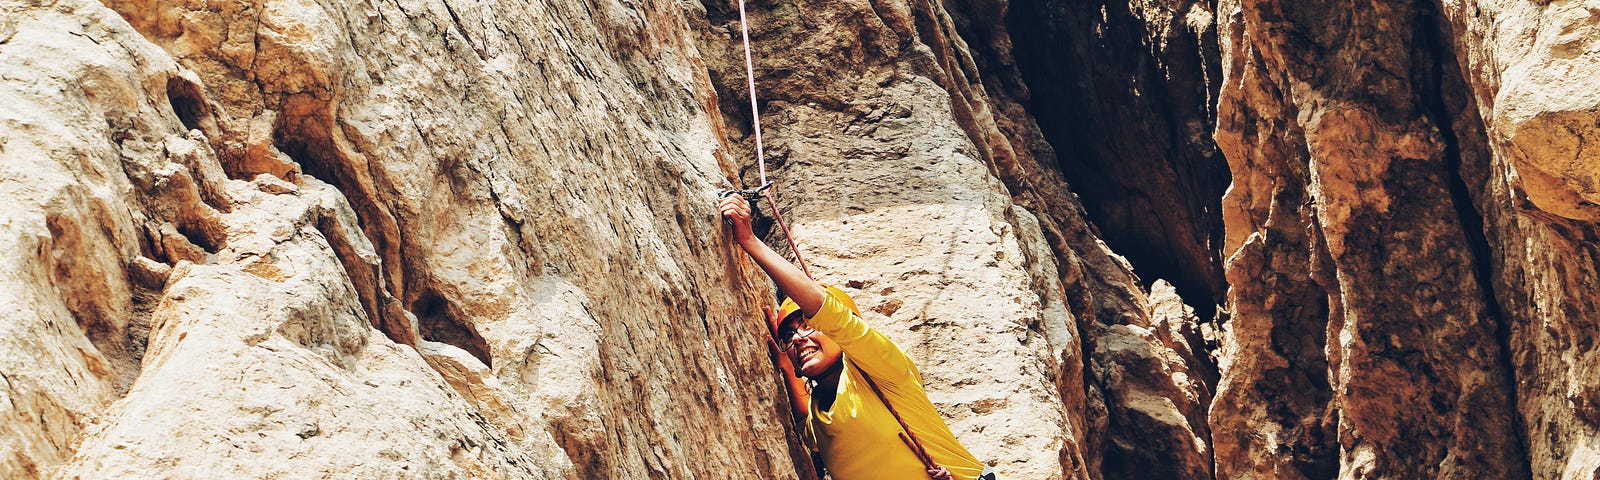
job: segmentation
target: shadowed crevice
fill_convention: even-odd
[[[462,349],[481,361],[484,365],[492,368],[492,357],[486,341],[470,323],[460,320],[461,315],[454,311],[455,306],[433,291],[424,291],[416,301],[412,302],[410,310],[416,315],[420,334],[424,340],[448,344]]]
[[[1483,213],[1478,210],[1468,176],[1479,182],[1487,178],[1489,154],[1485,151],[1463,152],[1463,135],[1472,135],[1477,140],[1474,144],[1487,145],[1487,130],[1478,116],[1473,95],[1461,74],[1461,69],[1446,36],[1449,31],[1435,3],[1422,2],[1416,28],[1419,69],[1424,70],[1419,91],[1425,115],[1439,129],[1444,149],[1446,184],[1472,260],[1472,274],[1485,304],[1486,313],[1493,324],[1493,339],[1497,350],[1493,355],[1504,376],[1502,386],[1508,402],[1504,410],[1510,418],[1514,449],[1522,454],[1518,467],[1527,469],[1519,472],[1506,472],[1510,477],[1531,478],[1532,461],[1528,454],[1527,425],[1518,408],[1517,371],[1512,356],[1512,315],[1500,300],[1496,291],[1494,256]],[[1476,164],[1463,166],[1469,154]]]
[[[1180,15],[1165,21],[1142,19],[1127,3],[1099,2],[1088,4],[1050,0],[1023,0],[1012,3],[1006,19],[1015,48],[1015,61],[1029,92],[1024,102],[1057,155],[1056,167],[1078,195],[1090,221],[1111,249],[1128,258],[1147,290],[1156,279],[1167,279],[1201,319],[1213,319],[1226,291],[1220,248],[1222,242],[1221,197],[1231,180],[1224,158],[1212,139],[1221,69],[1214,21],[1197,30]],[[1211,8],[1205,3],[1189,2],[1170,6],[1178,13]]]
[[[211,116],[211,112],[205,103],[199,87],[191,81],[175,75],[167,80],[167,94],[171,107],[186,129],[193,130],[199,129],[204,130],[208,122],[214,127],[214,121]]]
[[[399,306],[398,298],[403,298],[404,262],[400,255],[402,238],[395,218],[383,204],[373,184],[370,165],[356,154],[339,148],[332,129],[334,122],[324,110],[313,109],[308,113],[298,115],[280,114],[273,128],[274,145],[303,169],[304,174],[326,182],[339,191],[356,215],[358,230],[340,227],[325,219],[318,226],[327,238],[356,288],[371,323],[393,341],[400,344],[415,345],[414,328]],[[375,262],[364,260],[356,250],[354,239],[350,235],[363,235],[379,257]]]
[[[208,253],[215,254],[224,243],[225,235],[198,226],[191,222],[184,222],[177,225],[177,231],[182,235],[191,243],[201,248]]]

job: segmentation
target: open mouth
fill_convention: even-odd
[[[802,364],[811,360],[817,353],[820,349],[813,344],[808,343],[797,350],[798,357],[800,358]]]

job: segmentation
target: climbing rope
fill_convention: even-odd
[[[750,200],[757,196],[765,198],[769,207],[800,267],[809,279],[815,280],[801,254],[776,204],[770,189],[773,185],[766,177],[763,140],[753,70],[753,63],[748,31],[748,25],[744,0],[739,0],[739,11],[748,86],[758,162],[759,179],[761,186],[753,189],[738,191],[725,191],[719,194],[719,198],[728,194],[737,193]],[[899,436],[926,467],[931,470],[938,467],[899,414],[870,377],[863,376],[872,390],[885,405],[903,429]]]
[[[762,186],[757,189],[759,195],[765,198],[769,207],[798,263],[807,277],[814,280],[807,264],[802,257],[769,189],[771,185],[766,176],[762,132],[753,72],[753,63],[747,24],[745,4],[744,0],[739,0],[739,7],[741,30],[747,74],[747,80],[756,145],[756,152],[758,159],[759,179]]]

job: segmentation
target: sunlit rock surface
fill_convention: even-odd
[[[967,448],[1011,478],[1592,478],[1600,468],[1600,307],[1600,146],[1600,6],[1589,2],[1299,2],[1292,0],[1069,2],[791,0],[747,4],[770,180],[804,257],[819,280],[843,287],[921,366],[931,398]],[[760,307],[774,303],[772,285],[728,240],[714,207],[716,189],[759,183],[737,2],[0,0],[0,313],[0,478],[816,478],[769,357]],[[778,227],[761,222],[768,241],[789,255]]]

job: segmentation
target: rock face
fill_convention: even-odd
[[[1004,41],[970,47],[967,38],[1006,39],[1003,5],[885,4],[834,0],[775,5],[752,15],[754,51],[769,73],[760,76],[777,187],[801,246],[821,280],[851,287],[868,320],[881,326],[917,359],[934,391],[931,395],[965,445],[1005,473],[1023,478],[1130,476],[1210,478],[1204,406],[1210,394],[1183,339],[1168,335],[1151,316],[1150,302],[1127,263],[1101,243],[1054,167],[1054,153],[1019,100],[1027,93]],[[708,11],[710,38],[701,45],[735,45],[738,24],[734,5]],[[727,52],[722,66],[710,63],[722,97],[744,98],[738,52]],[[724,102],[725,118],[745,117],[744,102]],[[728,129],[740,146],[754,148],[737,123]],[[845,26],[818,31],[813,24]]]
[[[1128,258],[1146,284],[1166,278],[1210,316],[1227,292],[1219,257],[1223,235],[1220,198],[1228,183],[1227,165],[1212,140],[1217,92],[1221,84],[1214,7],[1209,2],[1147,1],[1078,3],[1054,1],[1024,0],[1010,3],[1007,18],[1020,77],[1005,83],[1026,84],[1025,94],[1018,95],[1056,152],[1055,165],[1072,185],[1107,244]]]
[[[683,28],[661,32],[642,49],[643,18],[677,11],[617,10],[616,25],[582,22],[550,29],[564,5],[536,5],[503,19],[489,6],[290,2],[97,3],[69,1],[44,5],[5,3],[4,83],[7,198],[8,306],[5,342],[5,475],[85,478],[345,475],[391,477],[796,477],[792,437],[759,333],[765,330],[755,306],[766,288],[734,257],[720,233],[710,193],[723,176],[709,112],[714,99]]]
[[[1590,478],[1600,474],[1600,278],[1600,150],[1585,140],[1600,137],[1600,6],[1590,2],[1306,2],[1295,0],[1060,2],[790,0],[747,4],[767,156],[778,202],[815,276],[851,292],[866,315],[920,363],[931,398],[967,448],[1011,478]],[[766,351],[760,307],[774,302],[770,283],[729,241],[714,208],[716,188],[759,183],[737,3],[424,0],[0,0],[0,300],[0,478],[817,478]]]
[[[1595,29],[1594,7],[1552,5],[1244,2],[1220,5],[1225,70],[1217,136],[1235,180],[1224,201],[1232,314],[1223,353],[1222,380],[1212,414],[1219,477],[1588,478],[1597,470],[1591,447],[1595,425],[1583,419],[1592,341],[1596,225],[1581,213],[1583,176],[1551,166],[1592,162],[1594,157],[1567,147],[1595,130],[1595,98],[1561,93],[1589,82],[1600,53],[1547,35]],[[1522,135],[1549,136],[1536,148],[1525,145]],[[1564,72],[1574,84],[1549,76],[1552,69]]]

